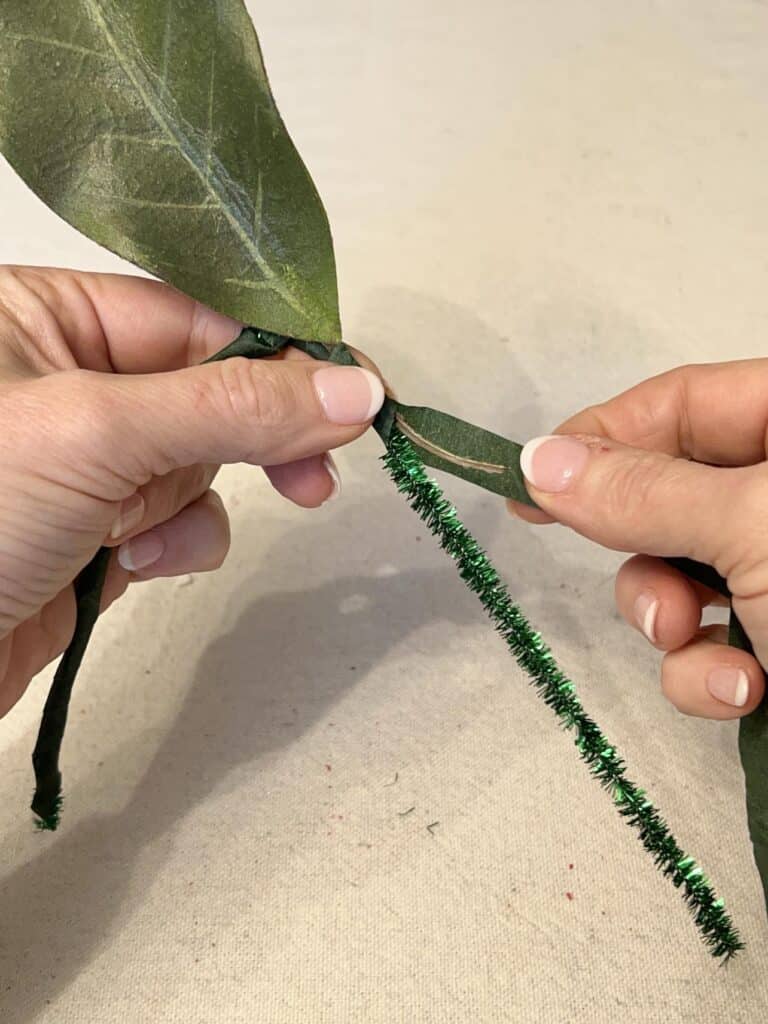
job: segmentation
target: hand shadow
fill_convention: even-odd
[[[266,595],[243,607],[231,632],[217,637],[204,652],[180,712],[124,808],[113,814],[92,816],[48,841],[41,836],[40,853],[6,877],[0,893],[4,971],[0,976],[0,1001],[3,1024],[28,1024],[94,957],[108,934],[141,903],[143,891],[160,868],[168,845],[157,841],[236,769],[258,774],[260,762],[305,731],[408,634],[436,621],[453,628],[483,621],[483,611],[447,561],[442,568],[414,568],[378,578],[366,575],[338,577],[316,587]],[[290,527],[265,557],[265,565],[280,565],[280,552],[290,547],[309,565],[319,545],[339,545],[338,533],[371,536],[371,559],[392,560],[392,537],[384,530],[370,530],[371,521],[388,522],[408,513],[396,495],[345,507],[343,513],[313,529]],[[132,762],[141,738],[112,750],[71,797],[81,808],[111,779],[119,795],[122,759]],[[534,559],[550,572],[545,551],[527,530],[505,532],[505,563]],[[485,539],[504,514],[499,503],[486,504],[466,517]],[[580,629],[563,601],[561,620],[569,631]],[[145,676],[136,681],[136,688],[150,693],[156,681]],[[143,883],[134,893],[133,879],[139,864]],[[5,839],[6,863],[14,837]],[[297,636],[311,637],[311,643],[294,642]],[[340,657],[340,636],[349,655]],[[141,642],[128,634],[126,644]],[[353,657],[357,671],[348,671]],[[89,672],[100,675],[98,663]],[[524,603],[526,593],[514,594]],[[27,819],[18,828],[31,828]],[[248,593],[247,583],[237,593]]]

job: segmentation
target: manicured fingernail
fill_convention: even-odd
[[[333,487],[332,491],[323,503],[325,505],[339,497],[341,490],[341,480],[338,468],[330,453],[326,453],[323,459],[323,463],[331,479]]]
[[[529,441],[523,448],[520,458],[521,470],[533,486],[545,492],[554,493],[565,491],[585,466],[589,453],[585,444],[573,438],[564,436],[543,436]]]
[[[659,600],[652,591],[642,591],[636,599],[634,605],[634,613],[637,624],[648,640],[652,643],[656,643],[656,620],[659,608]]]
[[[134,571],[146,568],[158,561],[164,552],[165,545],[159,533],[151,530],[123,543],[118,549],[118,561],[123,568],[129,571]]]
[[[718,700],[736,707],[744,707],[749,695],[749,682],[748,677],[744,670],[729,666],[721,666],[711,670],[707,677],[707,688],[710,694]]]
[[[335,424],[344,425],[361,424],[373,418],[379,410],[384,401],[385,393],[381,380],[372,372],[359,367],[326,367],[313,374],[313,382],[319,399],[329,420]]]
[[[137,492],[122,502],[119,514],[113,525],[109,535],[112,540],[116,539],[132,530],[141,523],[145,512],[145,502],[143,496]]]

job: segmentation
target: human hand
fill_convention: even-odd
[[[648,380],[602,404],[584,410],[557,427],[555,435],[572,435],[564,439],[535,438],[525,446],[520,459],[530,494],[543,511],[509,501],[510,510],[533,523],[561,523],[613,550],[643,552],[626,561],[617,575],[615,593],[620,614],[664,654],[660,678],[665,696],[683,713],[717,719],[730,719],[748,714],[760,704],[766,683],[761,665],[768,665],[768,486],[768,359],[724,363],[684,366]],[[700,626],[704,606],[728,603],[719,593],[692,581],[659,559],[679,555],[712,565],[728,582],[734,609],[753,645],[756,657],[728,646],[726,625]]]
[[[220,464],[242,462],[263,466],[276,490],[301,506],[318,507],[338,491],[338,475],[327,452],[358,437],[370,424],[385,396],[379,377],[369,370],[319,363],[292,349],[283,358],[254,361],[238,358],[197,366],[239,334],[240,326],[165,285],[141,278],[44,269],[3,267],[0,276],[0,717],[18,700],[32,677],[67,646],[75,625],[73,579],[103,543],[117,548],[105,584],[102,610],[123,593],[131,581],[211,570],[221,565],[229,545],[228,520],[220,498],[209,488]]]

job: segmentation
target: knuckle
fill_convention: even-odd
[[[626,517],[628,510],[634,515],[640,514],[652,503],[657,504],[663,499],[664,475],[660,470],[657,456],[648,453],[629,459],[621,459],[605,481],[604,501],[609,513],[617,517]]]
[[[224,407],[228,416],[255,423],[263,427],[276,427],[286,422],[291,416],[295,408],[295,399],[285,373],[276,368],[266,364],[255,365],[247,359],[239,357],[221,361],[217,384],[218,395],[217,404]]]

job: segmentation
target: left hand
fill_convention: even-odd
[[[116,549],[107,571],[100,609],[108,607],[133,581],[211,570],[222,564],[230,541],[225,507],[210,486],[221,463],[261,465],[275,488],[298,505],[316,508],[338,492],[338,476],[328,451],[355,440],[368,429],[385,396],[382,383],[363,356],[364,367],[333,366],[288,348],[277,358],[253,360],[234,358],[198,366],[238,335],[242,326],[162,283],[142,278],[37,268],[0,267],[0,718],[16,703],[33,676],[68,645],[75,623],[74,579],[102,544]]]

